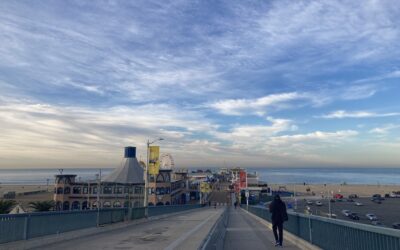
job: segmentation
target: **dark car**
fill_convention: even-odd
[[[332,203],[335,202],[335,199],[330,199],[331,204]]]
[[[349,198],[350,199],[345,200],[348,202],[354,202],[354,200]]]
[[[382,203],[380,199],[371,199],[371,201],[375,203],[380,204]]]
[[[358,195],[356,194],[352,194],[348,196],[349,199],[353,199],[358,198]]]
[[[397,223],[393,223],[392,226],[394,229],[400,229],[400,222],[395,222]]]
[[[355,213],[350,213],[348,217],[353,220],[360,220],[359,216]]]

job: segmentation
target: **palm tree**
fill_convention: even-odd
[[[12,207],[17,203],[13,200],[0,200],[0,214],[8,214],[12,209]]]
[[[36,211],[39,212],[49,211],[53,209],[55,205],[54,202],[55,201],[37,201],[35,202],[30,202],[29,205],[32,208]]]

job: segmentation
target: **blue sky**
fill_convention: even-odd
[[[400,167],[400,161],[400,44],[400,5],[395,1],[278,1],[0,1],[0,168],[23,167],[113,167],[119,164],[124,145],[138,146],[139,157],[145,158],[145,143],[148,138],[163,137],[162,151],[171,153],[179,167],[216,166],[273,167]]]

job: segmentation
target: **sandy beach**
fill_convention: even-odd
[[[3,198],[3,195],[8,192],[12,192],[12,191],[16,192],[16,196],[14,200],[19,204],[27,211],[32,211],[29,207],[29,203],[36,201],[46,201],[53,200],[53,185],[45,186],[47,185],[6,185],[2,184],[4,185],[0,185],[0,198]],[[30,194],[29,192],[36,192]]]
[[[323,184],[312,184],[308,185],[290,184],[269,184],[275,190],[284,190],[293,192],[295,189],[296,194],[309,195],[313,193],[317,195],[323,195],[325,196],[333,192],[334,194],[339,193],[346,197],[351,194],[356,194],[361,197],[369,197],[375,194],[381,194],[382,196],[387,193],[394,191],[400,191],[400,185],[358,185],[354,184],[350,185],[330,184],[325,185]]]

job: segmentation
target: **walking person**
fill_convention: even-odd
[[[275,246],[282,246],[283,240],[283,223],[288,220],[287,210],[286,209],[286,205],[281,199],[279,195],[275,195],[274,200],[270,203],[269,208],[269,210],[271,214],[271,218],[273,229],[273,231],[276,243]]]

